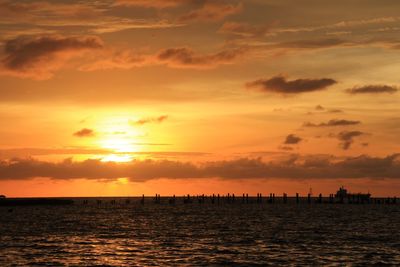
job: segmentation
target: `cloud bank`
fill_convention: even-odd
[[[235,179],[275,178],[306,179],[310,178],[321,179],[366,178],[400,178],[400,154],[395,154],[384,157],[374,157],[363,155],[357,157],[337,158],[330,156],[316,156],[301,157],[293,154],[290,159],[273,162],[266,162],[259,158],[252,159],[246,158],[231,160],[207,162],[197,164],[185,162],[162,160],[158,161],[154,160],[136,160],[126,163],[104,162],[97,160],[88,160],[80,162],[75,162],[69,159],[56,163],[41,161],[33,159],[17,159],[0,161],[0,179],[28,179],[38,177],[46,177],[56,179],[71,179],[80,178],[104,180],[111,180],[124,177],[129,178],[133,181],[145,181],[160,178],[212,178]]]

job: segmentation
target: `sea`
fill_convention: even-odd
[[[161,198],[159,202],[147,197],[142,204],[140,198],[76,198],[73,205],[9,206],[0,208],[0,266],[289,266],[354,266],[400,266],[400,205],[380,204],[356,204],[300,203],[278,203],[258,202],[253,198],[247,203],[240,200],[216,203],[195,201],[186,204],[183,198],[177,198],[173,203],[167,198]]]

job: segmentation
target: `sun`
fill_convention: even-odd
[[[139,137],[143,135],[139,130],[133,127],[126,123],[122,123],[120,119],[115,119],[102,124],[103,132],[102,136],[98,140],[98,146],[111,152],[101,157],[101,161],[128,162],[133,160],[133,153],[141,151],[142,147]]]

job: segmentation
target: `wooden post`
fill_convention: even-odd
[[[299,204],[299,193],[296,193],[296,203]]]
[[[322,194],[321,193],[319,194],[318,203],[320,203],[321,205],[322,201]]]
[[[287,204],[287,194],[285,193],[283,193],[283,203],[286,204]]]
[[[218,194],[217,197],[217,202],[219,205],[220,201],[220,194]]]
[[[308,204],[311,204],[311,195],[309,192],[307,198]]]

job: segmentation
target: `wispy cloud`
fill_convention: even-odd
[[[204,55],[195,53],[192,49],[185,47],[181,47],[179,48],[172,48],[166,49],[158,53],[157,58],[158,61],[171,67],[180,68],[212,68],[220,65],[233,63],[236,60],[244,55],[248,50],[245,48],[239,48],[223,50],[217,53],[209,54]]]
[[[190,3],[190,0],[150,0],[152,1],[146,0],[115,0],[115,5],[126,6],[142,7],[147,8],[152,8],[161,9],[175,7],[186,3]]]
[[[131,121],[130,124],[133,125],[142,125],[150,123],[161,123],[168,119],[168,116],[166,115],[161,115],[163,116],[156,117],[152,117],[136,120],[138,121]]]
[[[264,36],[270,31],[271,27],[262,25],[263,26],[255,25],[243,22],[225,22],[218,31],[218,33],[226,34],[244,37],[262,37]]]
[[[186,14],[178,18],[178,21],[188,23],[186,22],[201,21],[218,21],[223,19],[229,16],[240,13],[243,9],[243,5],[240,3],[236,5],[234,4],[226,3],[215,1],[206,1],[204,5],[201,8],[193,10]]]

